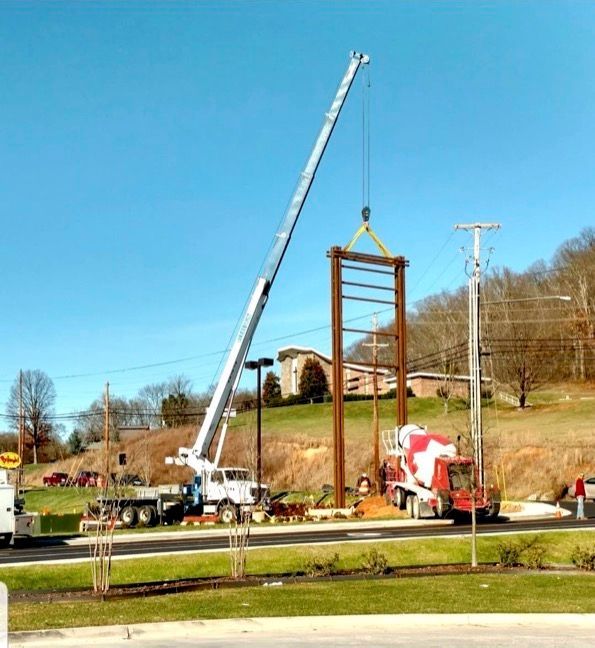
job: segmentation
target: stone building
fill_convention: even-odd
[[[299,393],[299,381],[304,364],[307,359],[314,358],[320,363],[326,375],[330,393],[333,393],[332,361],[330,357],[312,348],[296,346],[288,346],[278,350],[277,360],[281,366],[281,375],[280,379],[281,393],[283,397]],[[373,368],[352,363],[344,363],[344,373],[343,390],[344,394],[373,394]],[[393,387],[385,382],[385,378],[389,375],[387,369],[379,369],[377,373],[378,377],[378,391],[381,395]]]

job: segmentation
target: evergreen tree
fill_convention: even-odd
[[[262,392],[262,397],[263,403],[267,406],[277,400],[281,397],[281,390],[279,377],[273,372],[269,371],[266,375],[263,385]]]
[[[302,398],[310,400],[312,402],[322,402],[324,396],[328,391],[328,384],[326,375],[319,361],[314,358],[307,358],[304,363],[299,382],[299,391]]]

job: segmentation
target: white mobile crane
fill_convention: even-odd
[[[247,470],[238,468],[219,468],[218,465],[227,427],[233,397],[237,388],[251,342],[269,295],[270,290],[280,266],[319,165],[339,115],[359,67],[369,63],[369,57],[363,53],[351,52],[349,65],[337,91],[306,164],[299,177],[297,185],[284,216],[280,228],[274,238],[266,260],[253,288],[234,342],[230,351],[194,445],[190,448],[179,448],[178,457],[167,457],[166,463],[189,466],[195,471],[195,479],[192,491],[194,503],[200,506],[205,513],[218,511],[222,520],[229,520],[241,506],[255,505],[259,490],[266,494],[266,489],[251,481]],[[208,459],[208,453],[222,418],[224,419],[214,461]]]

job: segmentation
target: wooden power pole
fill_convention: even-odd
[[[109,482],[110,460],[110,440],[109,417],[109,408],[110,404],[109,395],[109,382],[106,382],[105,391],[104,408],[105,412],[104,429],[104,487],[107,488]]]
[[[380,460],[379,427],[378,398],[378,349],[382,347],[388,347],[388,343],[380,344],[377,341],[378,320],[376,312],[372,317],[373,337],[373,342],[364,344],[363,346],[372,347],[373,385],[373,422],[372,426],[373,436],[373,479],[376,484],[379,478]]]

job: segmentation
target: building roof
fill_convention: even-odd
[[[317,356],[330,365],[332,364],[332,358],[329,356],[313,348],[292,345],[278,349],[277,361],[281,362],[287,358],[295,358],[299,355],[310,354]],[[356,370],[365,373],[374,373],[372,366],[363,365],[347,362],[343,362],[344,368]],[[376,373],[384,375],[389,373],[387,369],[383,368],[378,368]]]

